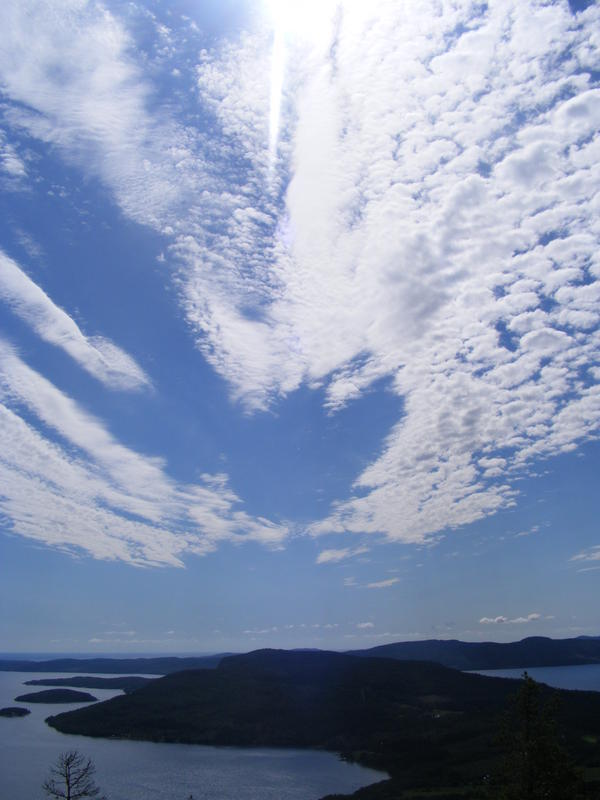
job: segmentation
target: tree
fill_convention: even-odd
[[[578,798],[579,778],[568,755],[560,742],[556,722],[556,704],[551,700],[543,700],[540,685],[524,671],[522,686],[516,697],[512,708],[505,718],[500,738],[505,754],[502,770],[496,782],[496,791],[493,796],[501,800],[562,800]]]
[[[77,751],[69,751],[60,754],[55,765],[51,768],[51,776],[43,783],[43,789],[49,797],[59,800],[81,800],[85,798],[98,798],[98,800],[106,800],[101,795],[101,791],[94,781],[95,767],[92,761]]]

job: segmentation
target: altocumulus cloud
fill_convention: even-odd
[[[26,177],[27,173],[27,169],[25,163],[18,153],[14,145],[6,141],[6,134],[0,130],[0,173],[5,173],[1,177],[5,179],[1,182],[4,184],[3,188],[13,188],[21,186],[20,179]],[[8,178],[8,186],[6,186],[7,182]]]
[[[514,481],[538,459],[568,451],[597,432],[600,416],[599,252],[600,94],[597,83],[600,7],[572,15],[567,2],[419,3],[344,4],[328,40],[290,42],[276,163],[269,164],[269,86],[270,32],[257,27],[200,55],[194,92],[221,135],[212,138],[178,122],[175,110],[150,107],[151,83],[123,21],[98,5],[64,1],[58,11],[24,2],[3,4],[0,19],[10,45],[0,53],[0,73],[7,104],[4,117],[18,130],[53,144],[65,159],[103,180],[124,214],[169,236],[182,310],[206,358],[230,383],[232,393],[249,413],[263,409],[304,383],[325,388],[326,406],[333,414],[383,377],[404,400],[404,415],[389,433],[382,453],[309,532],[375,534],[392,541],[421,543],[444,529],[472,522],[515,503]],[[232,525],[231,497],[223,485],[190,489],[210,495]],[[160,520],[178,492],[166,491],[170,500],[155,513]],[[277,539],[279,528],[254,523]],[[36,48],[30,47],[34,17]]]

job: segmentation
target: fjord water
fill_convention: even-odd
[[[21,718],[0,718],[0,797],[12,800],[41,800],[44,796],[41,786],[59,753],[75,749],[90,757],[97,767],[97,782],[109,800],[186,800],[191,795],[199,800],[315,800],[329,793],[350,793],[361,787],[386,778],[386,774],[342,761],[335,754],[308,750],[253,748],[220,748],[189,745],[102,739],[64,735],[47,726],[44,721],[47,716],[80,707],[82,703],[55,705],[13,702],[15,696],[47,687],[23,686],[26,680],[50,677],[70,677],[64,673],[24,673],[0,672],[0,707],[20,705],[31,709],[31,715]],[[100,701],[118,695],[119,691],[88,689]]]
[[[523,668],[511,669],[477,670],[478,674],[494,677],[518,679],[522,677],[524,670],[536,681],[547,684],[555,688],[563,689],[589,691],[600,691],[600,664],[584,664],[586,665]]]

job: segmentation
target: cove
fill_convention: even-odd
[[[42,795],[41,785],[60,751],[77,749],[93,760],[97,768],[96,780],[109,800],[188,800],[190,794],[197,800],[314,800],[332,793],[348,794],[366,785],[388,778],[386,774],[341,760],[336,754],[322,751],[289,749],[214,747],[121,740],[99,739],[61,734],[45,725],[45,717],[56,712],[56,706],[19,704],[30,708],[32,714],[20,719],[0,719],[0,796],[18,800],[29,800]],[[34,677],[69,677],[63,673],[6,673],[0,673],[0,706],[15,705],[12,699],[26,690],[22,683]],[[95,689],[94,694],[102,701],[120,693],[111,690]],[[79,708],[79,703],[60,706],[64,711]]]

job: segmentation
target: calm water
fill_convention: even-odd
[[[218,748],[200,746],[96,739],[62,734],[47,726],[43,720],[51,714],[79,707],[83,704],[56,705],[22,704],[31,709],[31,715],[18,719],[0,718],[0,798],[14,800],[43,800],[41,786],[58,754],[75,748],[93,759],[97,770],[96,779],[109,800],[186,800],[191,793],[196,800],[314,800],[330,793],[351,793],[361,787],[386,778],[385,774],[341,761],[335,754],[306,750]],[[12,706],[16,695],[48,687],[23,687],[24,681],[37,678],[69,676],[57,673],[20,673],[0,672],[0,707]],[[108,690],[82,689],[103,700],[120,693]]]
[[[495,677],[520,678],[525,670],[536,681],[545,683],[556,688],[565,689],[593,691],[600,691],[600,664],[551,667],[539,667],[510,669],[476,671],[480,674]]]

